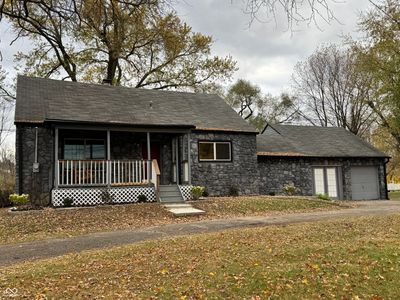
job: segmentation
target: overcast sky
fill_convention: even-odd
[[[289,88],[291,75],[296,62],[306,59],[320,45],[324,43],[340,43],[343,35],[357,36],[357,20],[361,11],[365,11],[369,6],[369,0],[342,0],[330,1],[332,9],[339,22],[332,21],[329,25],[322,20],[318,20],[319,30],[315,25],[295,27],[293,31],[288,30],[284,15],[278,14],[277,26],[273,20],[269,22],[254,22],[249,26],[250,16],[243,13],[243,6],[240,0],[187,0],[178,6],[179,15],[196,31],[210,35],[214,38],[213,53],[220,56],[231,55],[238,63],[239,71],[235,74],[235,78],[244,78],[261,86],[263,91],[278,94]]]
[[[287,30],[287,26],[284,15],[278,13],[276,23],[273,19],[268,22],[254,22],[249,26],[250,16],[243,13],[243,0],[183,0],[176,6],[179,16],[191,26],[193,30],[212,36],[215,42],[212,47],[212,54],[220,56],[230,55],[237,61],[239,69],[233,79],[243,78],[259,85],[265,93],[270,93],[277,95],[285,91],[290,91],[290,81],[294,66],[298,62],[306,59],[320,45],[326,43],[340,43],[343,35],[350,35],[357,38],[357,21],[359,14],[369,8],[369,0],[330,0],[331,8],[338,20],[327,24],[322,19],[318,20],[319,29],[313,23],[309,26],[295,27],[291,30]],[[3,60],[1,64],[6,71],[15,74],[13,56],[18,51],[29,49],[29,41],[20,41],[11,46],[12,32],[8,25],[2,21],[0,31],[0,49],[3,55]],[[13,144],[13,134],[9,139],[9,144]]]

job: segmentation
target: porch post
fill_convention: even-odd
[[[175,139],[175,153],[176,171],[176,184],[179,185],[180,179],[180,174],[179,167],[180,169],[179,160],[179,139],[178,135]]]
[[[189,131],[187,134],[187,152],[188,158],[187,156],[188,166],[188,184],[191,185],[191,136]]]
[[[107,173],[106,171],[107,179],[107,185],[109,189],[111,185],[111,154],[110,137],[110,130],[107,130]]]
[[[58,152],[58,146],[59,134],[57,126],[55,129],[55,133],[54,150],[55,151],[54,158],[55,162],[54,171],[54,187],[57,188],[58,188],[59,182],[59,171]]]
[[[151,160],[151,155],[150,138],[150,132],[147,132],[147,157],[148,161],[147,162],[147,173],[149,182],[149,184],[152,178],[150,162]]]

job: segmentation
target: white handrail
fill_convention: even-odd
[[[148,160],[58,160],[58,172],[57,177],[59,186],[94,186],[117,185],[133,185],[150,184],[150,177],[154,171],[153,170],[152,161]]]

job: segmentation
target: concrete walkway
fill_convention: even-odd
[[[24,261],[29,260],[59,256],[68,253],[134,243],[144,241],[176,236],[218,231],[228,229],[256,226],[282,225],[345,218],[351,218],[361,216],[381,216],[400,213],[400,201],[370,201],[368,202],[360,202],[360,206],[355,208],[333,211],[302,213],[273,216],[210,220],[187,223],[175,224],[125,231],[119,231],[96,233],[76,237],[57,239],[52,239],[9,245],[0,246],[0,266],[5,266]]]
[[[191,216],[205,214],[205,211],[195,208],[189,203],[174,203],[169,204],[165,204],[164,207],[176,217],[189,216]]]

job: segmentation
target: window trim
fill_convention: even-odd
[[[341,182],[342,178],[341,173],[342,172],[341,165],[312,165],[312,181],[313,195],[316,195],[316,190],[315,173],[315,169],[322,169],[323,173],[324,193],[329,195],[328,184],[327,169],[335,169],[336,186],[336,190],[337,196],[335,197],[329,196],[333,199],[342,199],[343,187]]]
[[[232,162],[233,153],[232,152],[232,143],[231,141],[221,140],[223,141],[215,140],[199,140],[198,143],[198,161],[201,162]],[[213,144],[213,154],[214,158],[212,159],[201,159],[200,156],[200,144]],[[217,159],[216,156],[216,144],[228,144],[229,146],[229,159]]]

